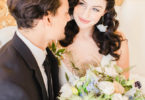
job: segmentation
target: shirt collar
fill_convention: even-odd
[[[33,44],[26,38],[17,30],[17,32],[16,33],[19,38],[25,43],[32,53],[35,58],[37,62],[39,67],[43,65],[44,60],[45,60],[47,52],[46,54],[46,50],[44,50],[44,51]]]

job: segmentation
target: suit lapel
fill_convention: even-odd
[[[40,70],[36,61],[34,57],[29,49],[21,39],[15,34],[12,40],[12,44],[18,52],[26,62],[27,63],[29,68],[32,70],[34,70],[36,79],[40,86],[42,91],[43,96],[43,100],[48,100],[46,89],[44,83]]]

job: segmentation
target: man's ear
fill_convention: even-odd
[[[49,25],[51,25],[51,16],[52,16],[48,11],[48,15],[44,16],[43,19],[44,24]]]
[[[49,16],[43,16],[43,19],[42,20],[44,25],[48,25],[46,26],[50,25],[50,21],[48,17]]]

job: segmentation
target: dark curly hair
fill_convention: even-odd
[[[101,16],[101,18],[100,18],[99,22],[94,25],[94,30],[92,36],[92,37],[96,44],[99,48],[99,53],[104,55],[108,55],[109,54],[115,58],[115,60],[118,60],[120,56],[119,54],[115,53],[118,49],[120,49],[122,39],[123,40],[122,36],[115,33],[115,32],[117,29],[119,25],[119,24],[118,20],[115,19],[116,15],[117,15],[115,9],[114,10],[115,1],[113,0],[106,0],[107,2],[106,11],[107,11],[103,17],[103,21]],[[74,19],[70,21],[69,21],[66,26],[65,29],[65,39],[60,41],[60,44],[65,47],[71,44],[72,44],[73,40],[73,39],[79,31],[79,28],[76,23]],[[79,0],[69,0],[69,6],[70,4],[69,12],[71,16],[73,13],[74,7],[78,4]],[[108,26],[106,32],[100,32],[96,27],[96,25],[100,24],[103,24]]]

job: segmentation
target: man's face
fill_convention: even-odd
[[[65,37],[64,32],[64,28],[69,20],[70,20],[70,17],[68,11],[69,9],[68,0],[60,0],[61,4],[56,13],[54,17],[53,15],[50,20],[51,27],[53,31],[52,34],[52,40],[60,40],[64,38]]]

